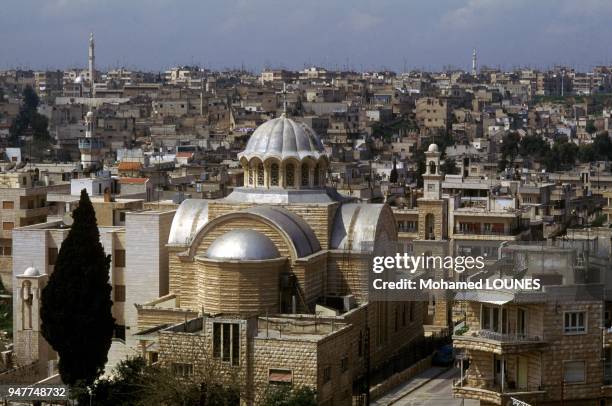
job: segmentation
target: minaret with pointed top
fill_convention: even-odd
[[[477,52],[475,48],[473,49],[472,58],[472,75],[475,76],[477,75]]]
[[[94,85],[95,79],[94,74],[95,76],[95,52],[94,37],[93,33],[90,33],[89,42],[88,66],[89,71],[90,87],[90,91],[91,97],[95,97],[95,89]]]
[[[103,153],[102,149],[103,143],[101,139],[95,136],[95,116],[93,110],[93,103],[89,103],[89,110],[85,116],[86,131],[84,138],[80,138],[78,142],[79,148],[81,155],[81,164],[84,171],[89,171],[97,169],[101,167]],[[89,39],[89,56],[88,60],[89,64],[90,88],[90,98],[95,97],[94,83],[95,65],[94,40],[93,33],[91,33]]]

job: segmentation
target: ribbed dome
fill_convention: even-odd
[[[206,256],[211,259],[226,260],[258,260],[275,259],[280,257],[280,253],[275,245],[267,236],[260,232],[248,229],[237,229],[228,232],[219,237],[209,246]]]
[[[324,148],[319,138],[311,128],[305,124],[294,121],[282,115],[281,117],[270,120],[258,127],[251,136],[244,151],[238,154],[238,158],[244,157],[249,160],[254,157],[258,157],[262,161],[269,157],[275,157],[281,160],[292,157],[301,160],[306,157],[311,157],[316,160],[324,154]]]

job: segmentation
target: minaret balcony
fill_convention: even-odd
[[[104,144],[102,140],[97,138],[82,138],[78,140],[78,145],[80,150],[98,150],[103,148]]]

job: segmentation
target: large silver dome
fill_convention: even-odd
[[[209,246],[206,256],[211,259],[226,260],[258,260],[275,259],[280,257],[280,253],[275,245],[267,236],[260,232],[248,229],[237,229],[228,232],[219,237]]]
[[[275,157],[281,160],[288,158],[295,158],[301,161],[303,158],[310,157],[317,160],[324,155],[324,148],[319,138],[314,131],[306,124],[294,121],[283,115],[283,116],[268,121],[258,127],[251,136],[244,151],[237,155],[240,158],[244,157],[248,160],[254,157],[264,160],[269,157]]]

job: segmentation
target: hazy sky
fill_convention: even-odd
[[[568,64],[583,70],[597,64],[612,63],[612,0],[233,0],[2,0],[0,4],[0,67],[62,68],[87,65],[87,34],[93,30],[96,40],[97,66],[104,69],[119,66],[157,70],[180,64],[197,64],[212,68],[244,66],[257,71],[266,66],[300,68],[306,64],[321,65],[329,68],[378,69],[385,67],[396,70],[415,68],[436,69],[448,65],[468,69],[471,63],[471,49],[477,47],[480,64],[510,68],[517,66],[547,67],[556,64]]]

